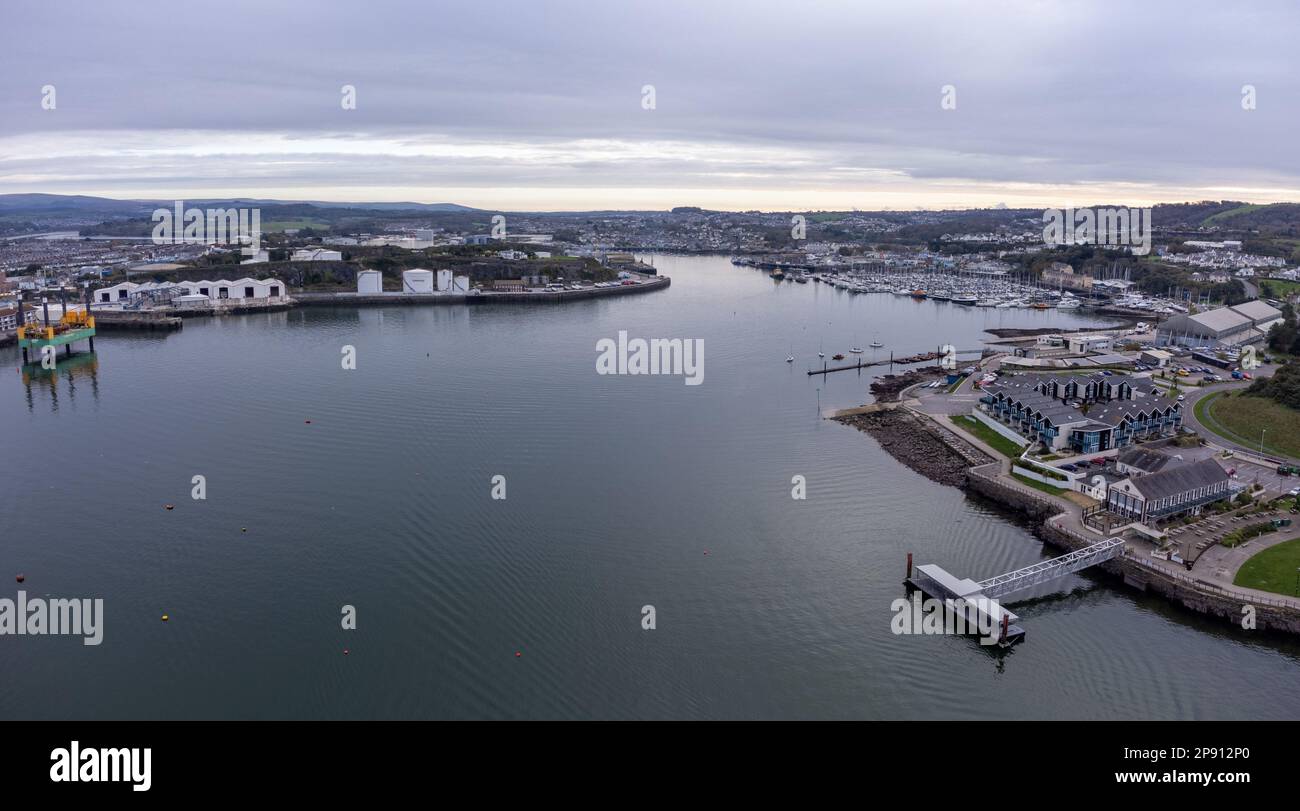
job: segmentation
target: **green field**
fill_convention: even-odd
[[[1255,211],[1265,206],[1258,204],[1247,204],[1238,207],[1217,213],[1205,219],[1202,223],[1203,226],[1212,225],[1239,215]]]
[[[262,231],[269,233],[280,232],[291,229],[296,229],[300,230],[309,228],[326,231],[330,230],[330,223],[322,220],[304,219],[288,220],[270,221],[262,225]]]
[[[1224,392],[1209,395],[1196,403],[1194,410],[1197,420],[1208,429],[1225,438],[1251,449],[1259,450],[1263,431],[1263,449],[1266,454],[1300,458],[1300,412],[1263,397],[1252,397]]]
[[[1265,279],[1259,281],[1259,286],[1261,290],[1267,297],[1276,298],[1285,298],[1300,291],[1300,282],[1296,282],[1285,280]]]
[[[999,452],[1011,459],[1019,458],[1024,449],[1025,445],[1017,445],[1004,436],[973,417],[969,416],[954,416],[950,418],[954,424],[983,441]]]
[[[1247,560],[1240,568],[1234,580],[1235,585],[1288,595],[1296,595],[1297,576],[1300,565],[1300,538],[1278,544],[1262,551]]]

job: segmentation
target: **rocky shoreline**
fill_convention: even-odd
[[[972,465],[972,460],[961,454],[920,417],[905,409],[895,408],[834,418],[840,422],[872,435],[889,455],[912,470],[940,484],[962,487],[966,484],[968,470]]]
[[[889,374],[878,377],[870,385],[870,391],[875,401],[880,403],[897,401],[902,391],[912,385],[937,379],[942,372],[934,367],[926,367],[921,369],[913,369],[898,375]]]

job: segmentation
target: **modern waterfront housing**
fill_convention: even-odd
[[[1147,384],[1135,388],[1133,382],[1122,376],[1093,375],[1085,377],[1008,378],[986,387],[975,412],[977,416],[991,417],[1031,442],[1040,442],[1052,452],[1067,450],[1085,454],[1125,447],[1138,441],[1175,434],[1182,425],[1182,405],[1165,397]]]

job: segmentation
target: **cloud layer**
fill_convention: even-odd
[[[1290,144],[1300,116],[1300,84],[1291,36],[1300,12],[1285,3],[1255,5],[1243,12],[1226,4],[1073,2],[881,3],[567,2],[268,4],[238,1],[219,4],[24,3],[8,9],[0,40],[7,64],[0,78],[0,193],[41,191],[131,197],[233,195],[288,198],[450,201],[498,209],[659,208],[686,203],[731,208],[816,208],[1079,204],[1213,198],[1300,200],[1300,162]],[[356,87],[356,110],[339,105],[343,85]],[[55,87],[57,109],[42,109],[42,87]],[[1256,110],[1242,109],[1243,85],[1255,87]],[[941,109],[943,86],[955,87],[956,109]],[[655,109],[643,109],[643,86],[654,85]]]

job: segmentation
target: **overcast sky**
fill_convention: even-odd
[[[166,3],[8,0],[0,13],[0,193],[39,192],[158,198],[232,196],[338,200],[453,202],[496,210],[705,207],[737,209],[813,209],[1076,205],[1210,199],[1300,200],[1298,3],[1152,2],[753,2],[585,0],[581,2],[262,2]],[[342,86],[356,87],[356,110],[342,109]],[[1243,85],[1254,85],[1257,109],[1243,110]],[[955,86],[956,109],[941,109],[944,85]],[[42,109],[46,85],[54,87],[55,110]],[[645,85],[654,86],[654,109],[642,107]]]

